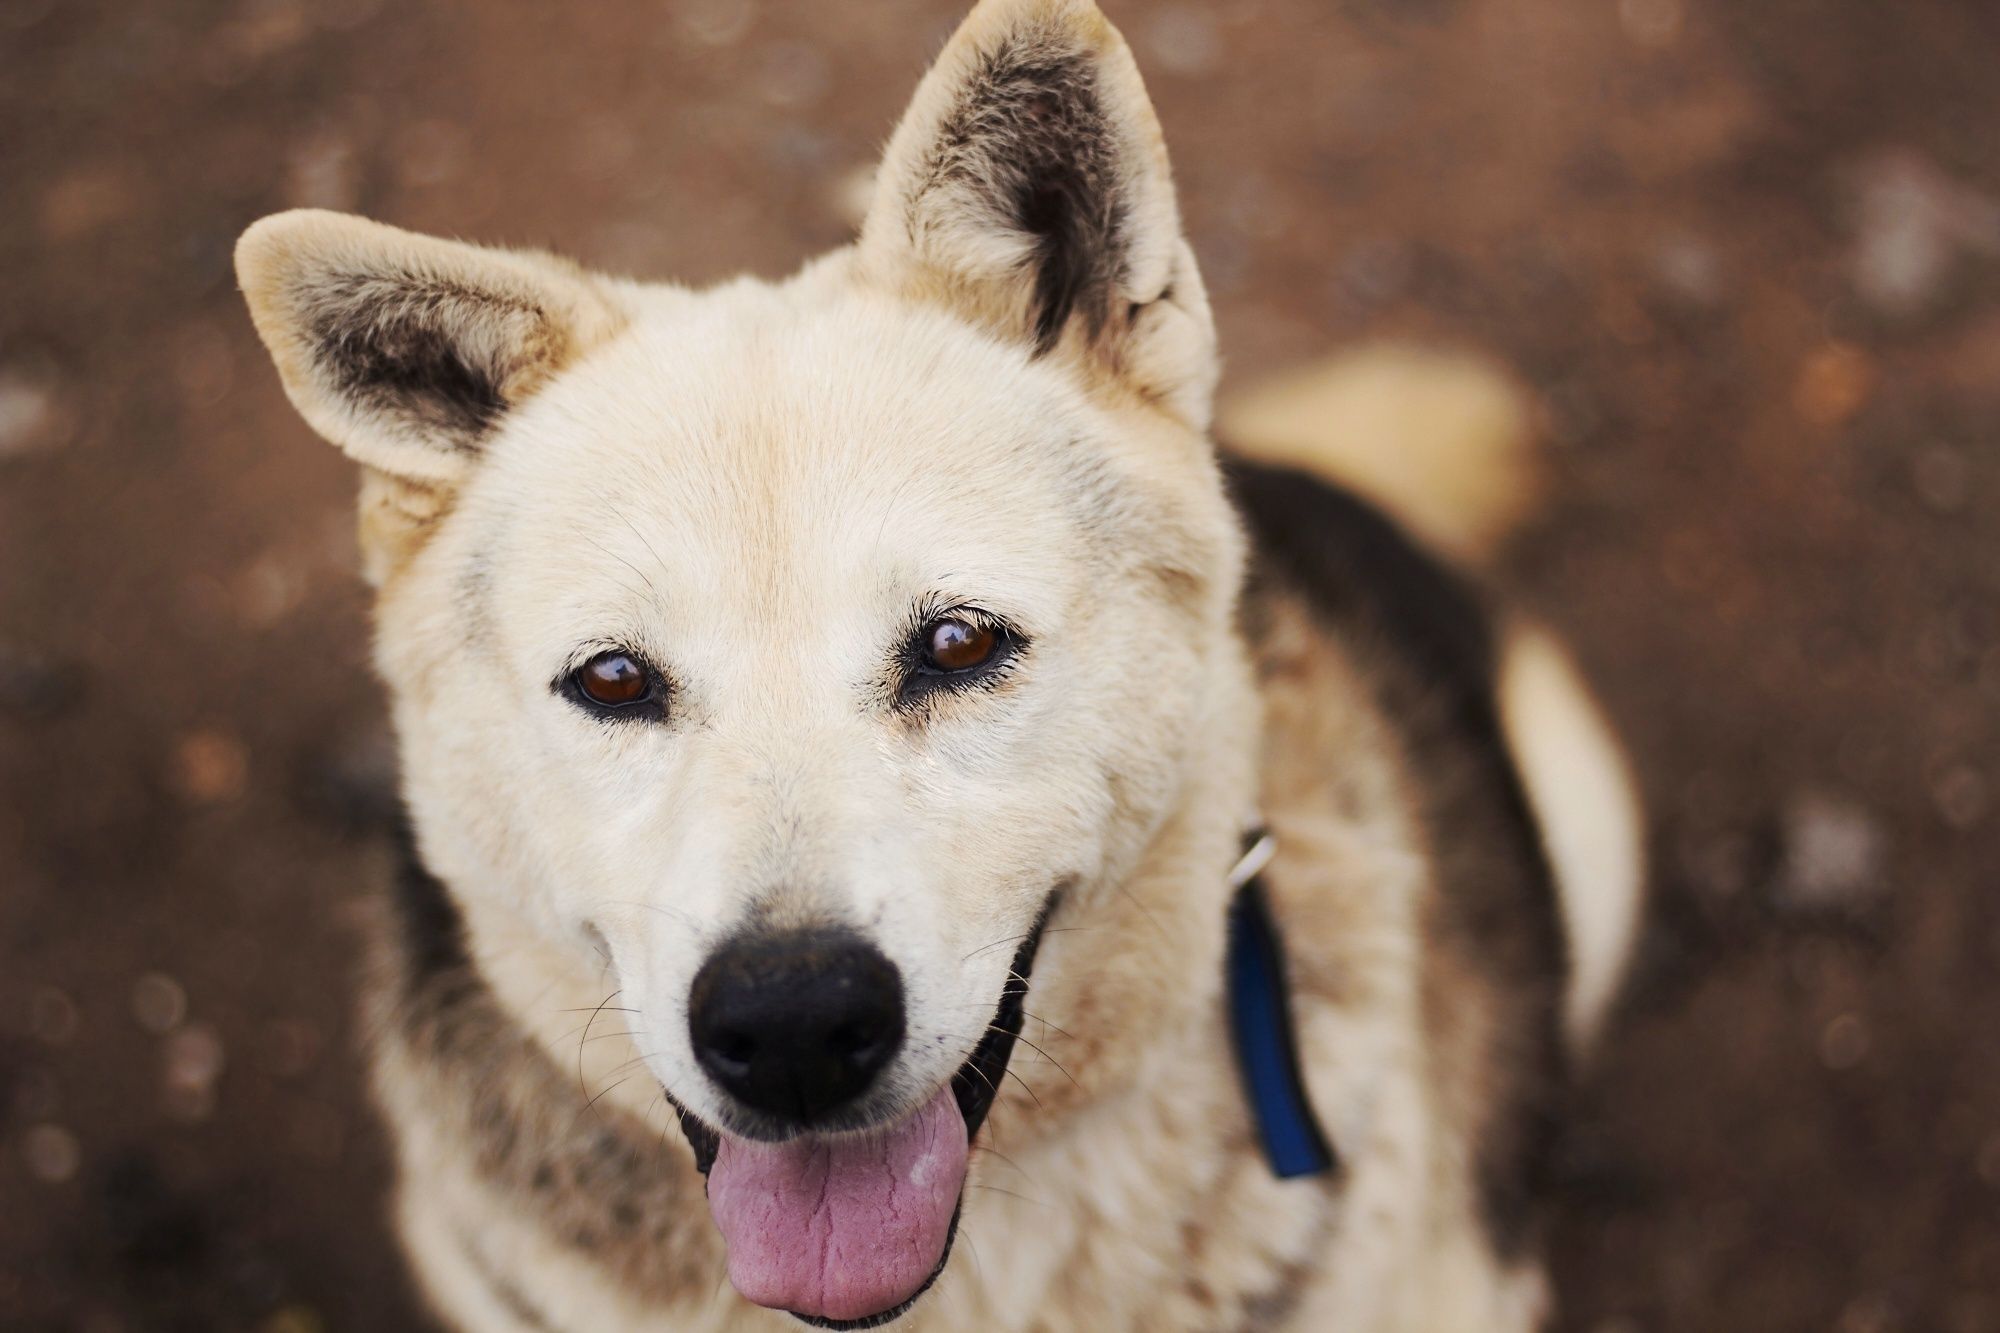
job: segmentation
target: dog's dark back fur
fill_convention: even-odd
[[[1530,1240],[1566,1072],[1559,1011],[1568,962],[1556,889],[1524,788],[1509,753],[1497,710],[1495,635],[1487,604],[1474,585],[1418,548],[1389,518],[1352,494],[1300,472],[1233,460],[1226,466],[1230,487],[1252,536],[1254,563],[1244,611],[1254,639],[1260,598],[1287,591],[1309,606],[1328,634],[1356,654],[1384,712],[1397,723],[1417,773],[1421,823],[1443,890],[1426,928],[1439,948],[1490,980],[1507,1057],[1492,1069],[1513,1085],[1498,1089],[1481,1134],[1480,1180],[1486,1217],[1498,1253],[1513,1256]]]

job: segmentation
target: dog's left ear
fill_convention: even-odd
[[[1213,327],[1203,286],[1181,228],[1163,136],[1125,40],[1089,0],[982,0],[956,32],[919,88],[886,151],[859,244],[862,269],[912,295],[937,299],[1005,337],[1026,341],[1036,354],[1077,355],[1202,429],[1207,423],[1216,370]]]

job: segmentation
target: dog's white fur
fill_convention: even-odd
[[[473,1144],[482,1126],[390,1015],[377,1078],[400,1147],[402,1231],[438,1309],[467,1329],[786,1328],[728,1293],[685,1144],[665,1121],[660,1086],[712,1124],[727,1111],[689,1052],[685,1000],[695,969],[752,908],[860,923],[901,969],[909,1014],[905,1051],[869,1104],[888,1116],[947,1081],[986,1028],[1013,949],[1053,887],[1066,895],[1034,976],[1027,1036],[983,1138],[1008,1156],[977,1158],[961,1253],[907,1322],[937,1328],[1212,1328],[1231,1310],[1295,1328],[1527,1329],[1545,1304],[1534,1259],[1500,1256],[1481,1231],[1469,1164],[1489,1094],[1479,987],[1441,1015],[1437,987],[1457,984],[1425,943],[1435,876],[1410,793],[1422,781],[1366,687],[1367,666],[1282,604],[1254,647],[1236,623],[1247,550],[1206,435],[1217,362],[1208,307],[1177,214],[1160,133],[1125,43],[1085,0],[984,0],[943,53],[890,144],[860,241],[777,285],[747,280],[702,293],[591,276],[544,256],[488,251],[324,213],[284,213],[250,229],[237,258],[253,315],[303,416],[364,466],[363,535],[410,811],[426,863],[452,891],[477,976],[540,1056],[499,1050],[470,1087],[530,1110],[513,1132],[560,1146],[606,1115],[659,1138],[663,1186],[683,1201],[652,1271],[643,1245],[586,1247],[535,1208],[587,1210],[588,1195],[527,1201]],[[1636,819],[1619,754],[1558,648],[1538,634],[1515,639],[1501,676],[1504,713],[1560,877],[1572,951],[1571,1033],[1586,1036],[1614,989],[1637,910]],[[1225,877],[1246,818],[1261,808],[1280,840],[1269,880],[1291,931],[1303,1063],[1346,1166],[1338,1191],[1272,1180],[1252,1149],[1219,1015]],[[1003,207],[1020,184],[1007,144],[1040,123],[965,124],[1000,47],[1090,75],[1095,177],[1121,208],[1099,304],[1039,331],[1038,238]],[[1028,649],[995,689],[892,707],[887,653],[918,605],[980,607],[1020,629]],[[660,725],[604,725],[551,687],[594,650],[641,650],[672,677],[672,707]],[[569,1073],[566,1103],[525,1093],[533,1058]]]
[[[1624,977],[1643,899],[1643,831],[1636,785],[1621,747],[1566,651],[1545,629],[1517,626],[1507,642],[1499,679],[1500,704],[1508,738],[1538,817],[1559,889],[1570,942],[1571,970],[1565,1004],[1565,1024],[1572,1046],[1587,1052]]]

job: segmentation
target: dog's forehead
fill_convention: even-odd
[[[836,597],[847,603],[967,580],[982,599],[1060,595],[1073,579],[1085,493],[1104,482],[1087,442],[1097,423],[1085,398],[1053,370],[947,316],[855,293],[829,296],[745,284],[701,297],[665,297],[642,310],[632,329],[553,384],[496,444],[482,485],[488,507],[504,515],[503,562],[544,570],[554,556],[576,572],[599,571],[594,588],[606,598],[624,597],[637,578],[780,615]],[[589,599],[594,591],[588,578],[550,596]]]

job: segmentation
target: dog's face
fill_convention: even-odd
[[[988,0],[952,40],[891,143],[860,241],[777,286],[746,281],[703,293],[598,279],[539,256],[482,251],[325,214],[285,214],[254,227],[238,254],[245,290],[294,400],[312,423],[366,465],[364,540],[380,591],[378,664],[392,691],[409,799],[425,851],[454,890],[594,968],[606,954],[650,1068],[684,1114],[744,1294],[823,1321],[871,1319],[913,1298],[944,1259],[971,1136],[990,1106],[1020,1020],[1019,983],[1052,910],[1121,882],[1186,791],[1190,748],[1234,648],[1228,625],[1241,556],[1204,434],[1214,355],[1205,296],[1179,227],[1158,132],[1125,46],[1089,4]],[[803,1268],[789,1255],[814,1227],[852,1245],[853,1263]],[[1116,975],[1078,956],[1064,981],[1079,1004]]]

